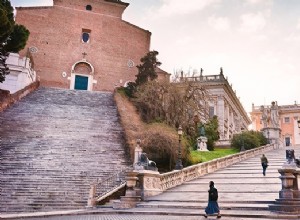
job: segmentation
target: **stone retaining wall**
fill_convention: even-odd
[[[27,86],[23,89],[13,94],[10,94],[10,92],[5,90],[0,90],[0,112],[4,111],[7,108],[22,98],[38,88],[41,82],[37,81]]]

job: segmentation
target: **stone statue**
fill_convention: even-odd
[[[295,159],[295,157],[294,150],[289,149],[287,150],[286,151],[286,159],[288,163],[290,163],[294,161]]]
[[[149,160],[146,153],[142,153],[140,156],[139,166],[140,165],[144,167],[144,169],[149,170],[157,170],[156,163],[153,161]]]
[[[274,128],[278,128],[279,126],[279,113],[277,103],[276,104],[273,100],[272,105],[270,110],[270,114],[271,126]]]
[[[205,136],[205,129],[204,125],[202,125],[199,127],[199,131],[200,137],[197,138],[197,150],[200,151],[208,151],[207,146],[207,138]]]
[[[262,105],[260,109],[262,113],[262,118],[261,119],[263,123],[263,128],[267,128],[268,124],[268,112],[267,108],[266,108],[263,106]]]
[[[205,129],[203,125],[199,128],[199,132],[200,136],[205,136]]]

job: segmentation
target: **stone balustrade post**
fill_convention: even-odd
[[[294,181],[293,188],[294,192],[293,193],[293,197],[296,199],[300,199],[300,191],[299,187],[300,181],[300,170],[298,167],[294,172],[295,179]]]
[[[293,198],[294,184],[295,177],[293,173],[294,173],[295,170],[293,169],[279,169],[278,172],[282,175],[279,177],[282,183],[282,188],[279,192],[279,198],[282,199],[291,199]]]
[[[96,184],[92,184],[89,192],[88,204],[87,205],[88,208],[92,208],[96,206],[97,202],[96,197]]]
[[[269,207],[271,211],[287,213],[300,213],[300,194],[298,184],[298,182],[300,178],[300,170],[298,169],[294,160],[294,150],[292,150],[288,149],[287,151],[286,149],[286,158],[287,160],[283,165],[281,169],[278,169],[278,172],[282,175],[279,177],[282,183],[282,188],[279,192],[279,199],[276,199],[275,204],[271,205],[269,205]]]
[[[116,209],[125,209],[134,208],[136,205],[141,199],[141,198],[137,193],[138,190],[136,188],[138,177],[137,178],[138,172],[132,171],[126,173],[126,178],[125,176],[126,182],[126,189],[125,196],[121,196],[121,199],[113,202],[113,208]]]
[[[138,163],[140,160],[141,155],[143,152],[142,153],[142,148],[140,146],[141,140],[139,139],[137,139],[136,144],[134,156],[134,160],[133,167],[134,165],[134,170],[139,170],[143,169],[143,166],[139,165]]]

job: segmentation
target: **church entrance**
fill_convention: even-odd
[[[290,137],[285,137],[285,142],[286,146],[290,146],[291,142]]]
[[[76,75],[75,78],[75,84],[74,89],[77,90],[87,90],[88,88],[88,77],[79,75]]]
[[[85,60],[83,58],[83,60],[76,62],[72,67],[70,81],[70,89],[79,90],[85,90],[92,91],[93,89],[93,84],[97,83],[96,79],[95,81],[94,78],[94,69],[92,65]]]

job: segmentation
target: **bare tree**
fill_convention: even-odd
[[[136,97],[137,106],[143,119],[147,122],[152,122],[156,121],[163,122],[174,127],[181,125],[187,133],[191,127],[194,127],[194,116],[197,115],[204,124],[208,118],[209,102],[210,98],[209,94],[201,84],[197,82],[175,78],[173,83],[162,83],[154,81],[150,81],[139,87],[136,93]]]

